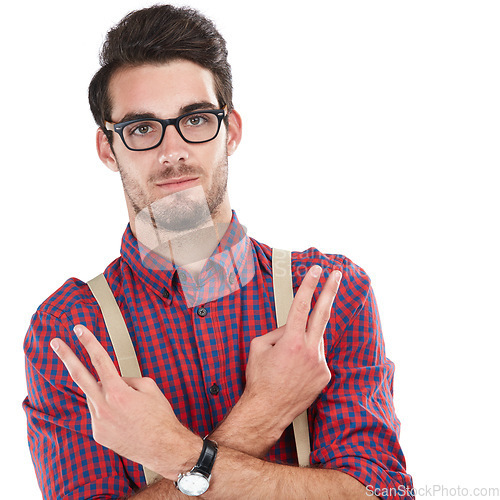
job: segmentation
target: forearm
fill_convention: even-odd
[[[210,487],[203,497],[207,499],[229,499],[240,498],[289,500],[309,498],[320,499],[364,499],[366,495],[365,487],[352,477],[338,471],[315,468],[303,468],[266,462],[229,448],[223,447],[213,469],[213,479]]]
[[[201,498],[217,500],[240,498],[288,500],[301,499],[366,499],[366,487],[350,476],[339,471],[315,468],[301,468],[267,462],[226,447],[220,445],[218,455],[213,470],[210,488]],[[172,481],[162,480],[132,498],[139,500],[170,499],[186,500],[186,496],[177,491]]]

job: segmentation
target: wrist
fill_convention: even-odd
[[[184,436],[178,447],[175,451],[167,460],[171,465],[168,470],[160,471],[158,472],[165,478],[175,482],[180,474],[192,469],[196,464],[203,448],[203,439],[192,433],[189,435]],[[172,456],[176,457],[173,462]]]
[[[222,444],[226,443],[230,443],[230,447],[257,458],[263,458],[280,437],[291,421],[285,423],[283,419],[276,418],[276,414],[269,411],[269,407],[263,408],[262,402],[255,399],[249,396],[244,393],[221,424],[211,433],[210,438]]]
[[[267,441],[272,441],[272,445],[279,439],[287,427],[291,424],[293,417],[289,415],[289,411],[282,411],[274,405],[272,400],[268,400],[261,395],[257,395],[244,392],[237,404],[239,409],[238,416],[242,420],[241,425],[247,424],[249,430],[264,436]]]

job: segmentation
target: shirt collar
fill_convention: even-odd
[[[189,306],[214,300],[215,295],[226,295],[245,285],[254,276],[256,262],[252,250],[253,246],[246,232],[246,228],[239,223],[236,213],[232,210],[232,216],[229,226],[211,256],[207,261],[199,277],[198,283],[194,283],[190,275],[165,258],[143,246],[133,234],[129,223],[122,238],[121,253],[122,258],[132,269],[135,274],[150,288],[169,302],[173,294],[182,289]],[[213,281],[218,280],[215,288]],[[223,291],[220,287],[223,282]]]

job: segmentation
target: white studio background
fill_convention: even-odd
[[[451,488],[499,487],[498,466],[499,297],[498,176],[500,141],[500,3],[494,0],[340,1],[296,2],[193,0],[190,4],[214,19],[227,41],[234,75],[235,105],[244,119],[244,137],[240,148],[230,160],[230,201],[251,235],[270,245],[300,250],[315,246],[325,253],[344,253],[371,275],[383,323],[388,355],[396,364],[395,403],[402,424],[401,441],[419,496],[430,496],[423,488],[442,486],[432,497],[454,496]],[[25,418],[20,405],[26,393],[22,344],[32,313],[43,300],[71,276],[89,280],[117,256],[127,217],[119,177],[99,163],[94,146],[95,127],[86,100],[87,85],[98,66],[98,52],[106,30],[130,10],[152,5],[138,0],[67,2],[12,2],[3,10],[1,24],[3,129],[0,135],[2,167],[2,317],[4,321],[1,361],[3,425],[2,498],[40,499],[26,440]]]

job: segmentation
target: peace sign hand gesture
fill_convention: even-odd
[[[212,435],[214,439],[222,441],[230,436],[233,448],[255,456],[263,457],[280,437],[285,429],[294,419],[311,405],[331,379],[331,373],[326,360],[323,336],[331,315],[332,305],[337,293],[342,276],[339,270],[332,272],[327,279],[310,315],[312,298],[318,284],[322,270],[320,266],[315,265],[308,271],[296,293],[289,312],[286,324],[264,335],[254,338],[251,344],[246,371],[246,387],[240,399],[222,424]]]
[[[93,436],[96,442],[131,460],[140,463],[167,478],[175,480],[180,472],[187,470],[196,463],[202,448],[202,439],[191,432],[181,424],[175,415],[169,402],[153,380],[149,378],[125,378],[121,377],[108,354],[92,333],[84,325],[78,325],[73,329],[80,342],[86,350],[100,380],[96,380],[67,344],[60,339],[54,339],[50,342],[52,348],[63,362],[73,380],[86,395],[92,423]]]

